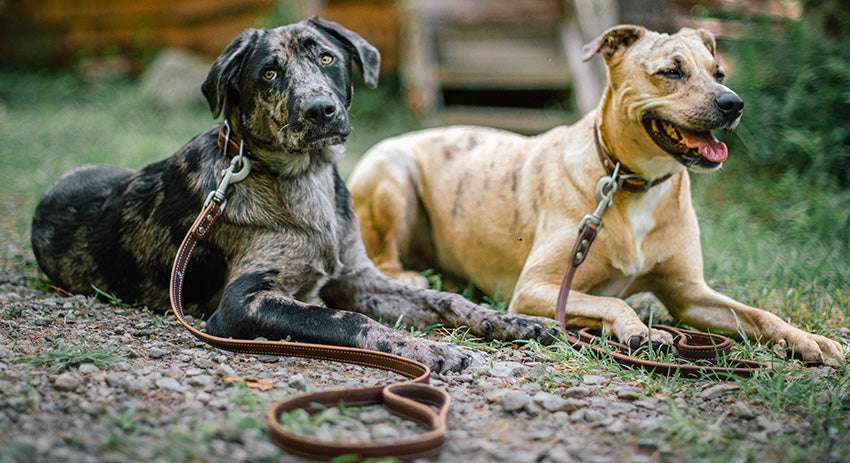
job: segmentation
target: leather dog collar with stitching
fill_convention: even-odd
[[[662,183],[672,177],[672,173],[654,180],[647,179],[636,174],[620,163],[620,180],[619,188],[625,191],[635,193],[643,193],[648,191],[653,187]],[[615,165],[619,162],[606,150],[602,144],[598,129],[598,125],[594,124],[594,138],[597,154],[608,175],[612,175],[614,171]]]
[[[226,149],[225,144],[228,139],[227,133],[228,125],[224,124],[219,131],[218,138],[218,147],[225,151],[225,157],[233,157],[239,155],[240,141],[239,137],[230,129],[229,143]],[[250,152],[245,149],[242,154],[245,156],[251,157]]]

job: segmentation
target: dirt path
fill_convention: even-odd
[[[191,461],[219,462],[302,461],[279,451],[268,439],[263,414],[273,402],[306,391],[381,383],[384,375],[357,367],[297,359],[237,355],[208,348],[183,331],[171,315],[161,316],[136,308],[119,308],[90,298],[47,292],[30,253],[7,244],[0,260],[0,462],[168,462]],[[438,462],[545,462],[764,461],[847,461],[848,448],[847,394],[812,399],[839,408],[839,420],[831,426],[801,407],[770,413],[771,405],[741,382],[677,382],[666,390],[641,375],[620,375],[580,357],[554,362],[547,355],[528,348],[479,346],[477,365],[462,373],[434,376],[434,384],[447,389],[454,399],[448,443]],[[318,439],[351,438],[393,439],[418,430],[374,408],[363,411],[333,409],[324,415],[325,423],[308,430]],[[272,389],[261,391],[225,377],[254,378],[274,381]],[[835,371],[823,369],[812,372],[834,382]]]

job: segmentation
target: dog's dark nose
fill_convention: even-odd
[[[336,114],[337,110],[336,106],[330,97],[321,96],[308,101],[303,108],[303,117],[307,120],[315,124],[320,125],[329,121]]]
[[[737,119],[742,114],[744,103],[742,99],[737,94],[730,92],[723,92],[715,98],[714,103],[725,119],[730,120]]]

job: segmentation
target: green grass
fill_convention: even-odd
[[[34,355],[21,358],[17,362],[27,362],[37,366],[51,366],[54,371],[66,371],[83,364],[89,363],[97,366],[102,369],[106,368],[115,361],[115,352],[118,348],[102,347],[90,347],[84,342],[63,345],[51,350],[45,350]]]

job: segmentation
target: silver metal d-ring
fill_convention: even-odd
[[[250,172],[251,168],[250,160],[243,155],[244,147],[244,141],[240,141],[239,154],[235,157],[231,163],[231,169],[235,169],[236,165],[241,163],[241,167],[239,171],[233,172],[230,178],[230,183],[236,183],[247,177]]]

